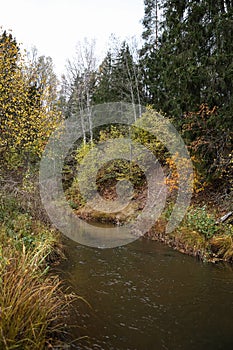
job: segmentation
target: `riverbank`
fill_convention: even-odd
[[[0,270],[1,274],[0,285],[0,326],[2,331],[0,337],[0,348],[7,349],[47,349],[56,347],[69,349],[67,332],[68,332],[71,306],[79,297],[66,291],[60,279],[55,274],[51,273],[51,268],[64,258],[61,235],[46,223],[45,213],[40,205],[35,181],[25,175],[23,180],[16,186],[7,185],[1,192],[0,259]],[[191,255],[204,261],[216,262],[221,261],[233,262],[233,235],[231,223],[216,224],[217,219],[230,209],[231,194],[224,196],[224,200],[217,207],[216,198],[221,198],[212,193],[212,197],[203,193],[194,198],[191,206],[180,227],[171,234],[166,234],[165,229],[172,207],[172,200],[168,203],[161,217],[143,238],[159,241],[182,253]],[[145,204],[145,192],[138,190],[130,202],[130,204],[124,212],[110,215],[103,215],[86,207],[81,203],[73,203],[75,213],[87,221],[95,221],[120,225],[135,218]],[[104,194],[113,199],[117,195],[113,192]]]
[[[69,349],[67,343],[69,339],[69,317],[71,306],[78,297],[65,288],[59,277],[51,271],[55,265],[65,258],[60,234],[42,221],[34,216],[32,211],[25,204],[30,205],[27,201],[30,191],[26,192],[21,183],[13,191],[6,187],[1,190],[0,211],[0,327],[0,349],[10,349],[39,350],[61,348]],[[37,215],[41,212],[38,207]]]
[[[219,218],[224,215],[232,209],[232,192],[223,195],[223,193],[208,189],[193,196],[192,202],[182,222],[176,230],[168,234],[166,232],[166,228],[174,202],[171,196],[167,203],[162,215],[152,228],[144,236],[145,239],[156,240],[168,245],[181,253],[191,255],[203,261],[216,262],[220,261],[233,262],[233,233],[232,216],[224,223],[218,222]],[[101,212],[101,206],[99,211],[93,210],[90,205],[88,206],[79,201],[80,196],[76,191],[76,187],[72,187],[68,192],[68,199],[73,206],[74,212],[81,218],[89,222],[112,223],[110,224],[123,225],[127,222],[133,221],[143,208],[146,201],[146,189],[144,188],[137,192],[123,212],[109,214]],[[111,187],[110,191],[106,190],[105,197],[114,201],[116,195]]]
[[[169,217],[170,208],[168,207],[163,216],[147,234],[147,238],[159,240],[172,247],[176,250],[182,253],[194,256],[201,260],[215,263],[219,261],[233,262],[233,218],[231,215],[224,223],[219,219],[232,210],[232,202],[233,192],[224,193],[222,190],[217,191],[211,187],[200,193],[193,195],[192,202],[184,218],[179,226],[171,234],[166,234],[165,230]]]

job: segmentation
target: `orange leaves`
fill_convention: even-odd
[[[231,173],[232,171],[229,162],[229,155],[232,149],[232,133],[230,125],[224,115],[219,112],[216,106],[212,108],[205,103],[203,103],[196,112],[189,112],[184,115],[182,130],[183,137],[188,147],[191,154],[195,159],[194,163],[196,174],[198,174],[198,189],[203,189],[206,185],[208,183],[221,179],[226,182],[231,182],[232,177]]]
[[[165,179],[165,183],[168,187],[169,192],[172,193],[178,190],[180,183],[181,182],[188,179],[191,181],[191,177],[194,176],[193,179],[193,189],[195,193],[199,192],[203,190],[205,186],[200,182],[197,172],[196,172],[194,168],[194,174],[190,174],[189,167],[190,167],[188,158],[181,158],[177,152],[173,157],[167,157],[166,160],[166,164],[168,168],[168,174],[166,178]],[[191,157],[191,159],[194,165],[197,160],[195,157]],[[177,169],[178,167],[182,169],[182,172],[178,173]]]

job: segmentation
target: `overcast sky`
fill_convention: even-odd
[[[65,67],[66,59],[74,57],[76,43],[85,37],[96,39],[99,57],[103,54],[110,36],[113,33],[122,39],[134,36],[140,37],[142,30],[142,26],[141,22],[144,12],[143,0],[0,0],[0,26],[7,30],[11,29],[18,42],[22,42],[27,50],[36,45],[40,55],[51,56],[53,60],[58,74],[64,73]]]

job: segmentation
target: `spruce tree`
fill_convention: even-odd
[[[145,101],[153,105],[156,109],[160,109],[173,118],[175,125],[181,130],[186,130],[183,135],[197,158],[203,163],[202,172],[208,170],[208,178],[223,176],[222,169],[228,167],[232,144],[233,74],[233,2],[224,0],[213,1],[209,0],[190,1],[186,0],[169,0],[161,2],[162,20],[160,27],[158,45],[156,45],[156,40],[151,37],[153,30],[151,17],[155,11],[155,1],[145,1],[145,12],[143,36],[145,40],[141,56],[141,65],[143,73],[143,81]],[[197,125],[201,125],[199,132],[195,129]],[[217,110],[217,113],[207,112]]]
[[[112,56],[111,51],[108,51],[106,56],[100,65],[98,70],[97,77],[97,85],[93,95],[93,100],[94,104],[98,104],[115,101],[115,97],[113,96],[112,85]]]
[[[226,110],[227,106],[232,106],[232,75],[233,49],[232,45],[233,29],[232,1],[214,1],[209,0],[191,1],[184,0],[180,1],[172,0],[161,2],[162,16],[163,20],[159,28],[158,46],[156,42],[156,38],[152,35],[155,31],[154,19],[156,6],[155,1],[145,0],[144,31],[142,35],[145,41],[141,54],[141,64],[144,79],[144,92],[146,101],[178,119],[182,118],[183,113],[190,110],[198,109],[201,103],[207,103],[212,107],[216,105]]]
[[[94,103],[113,102],[118,102],[122,101],[130,103],[138,104],[140,99],[138,95],[138,74],[137,76],[138,69],[137,65],[134,60],[127,43],[123,42],[121,45],[120,49],[116,52],[115,56],[109,51],[106,56],[99,68],[97,83],[93,96]]]

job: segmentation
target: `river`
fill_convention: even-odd
[[[78,323],[82,328],[82,333],[90,336],[89,341],[80,341],[80,345],[74,349],[133,350],[198,350],[233,350],[233,270],[230,265],[220,264],[202,263],[194,258],[181,254],[158,242],[146,240],[139,240],[122,247],[111,249],[96,249],[80,245],[66,238],[65,243],[67,247],[68,257],[59,267],[61,275],[73,289],[78,294],[84,297],[91,305],[92,309],[86,306],[81,307]],[[74,328],[72,332],[80,335],[80,330]]]

